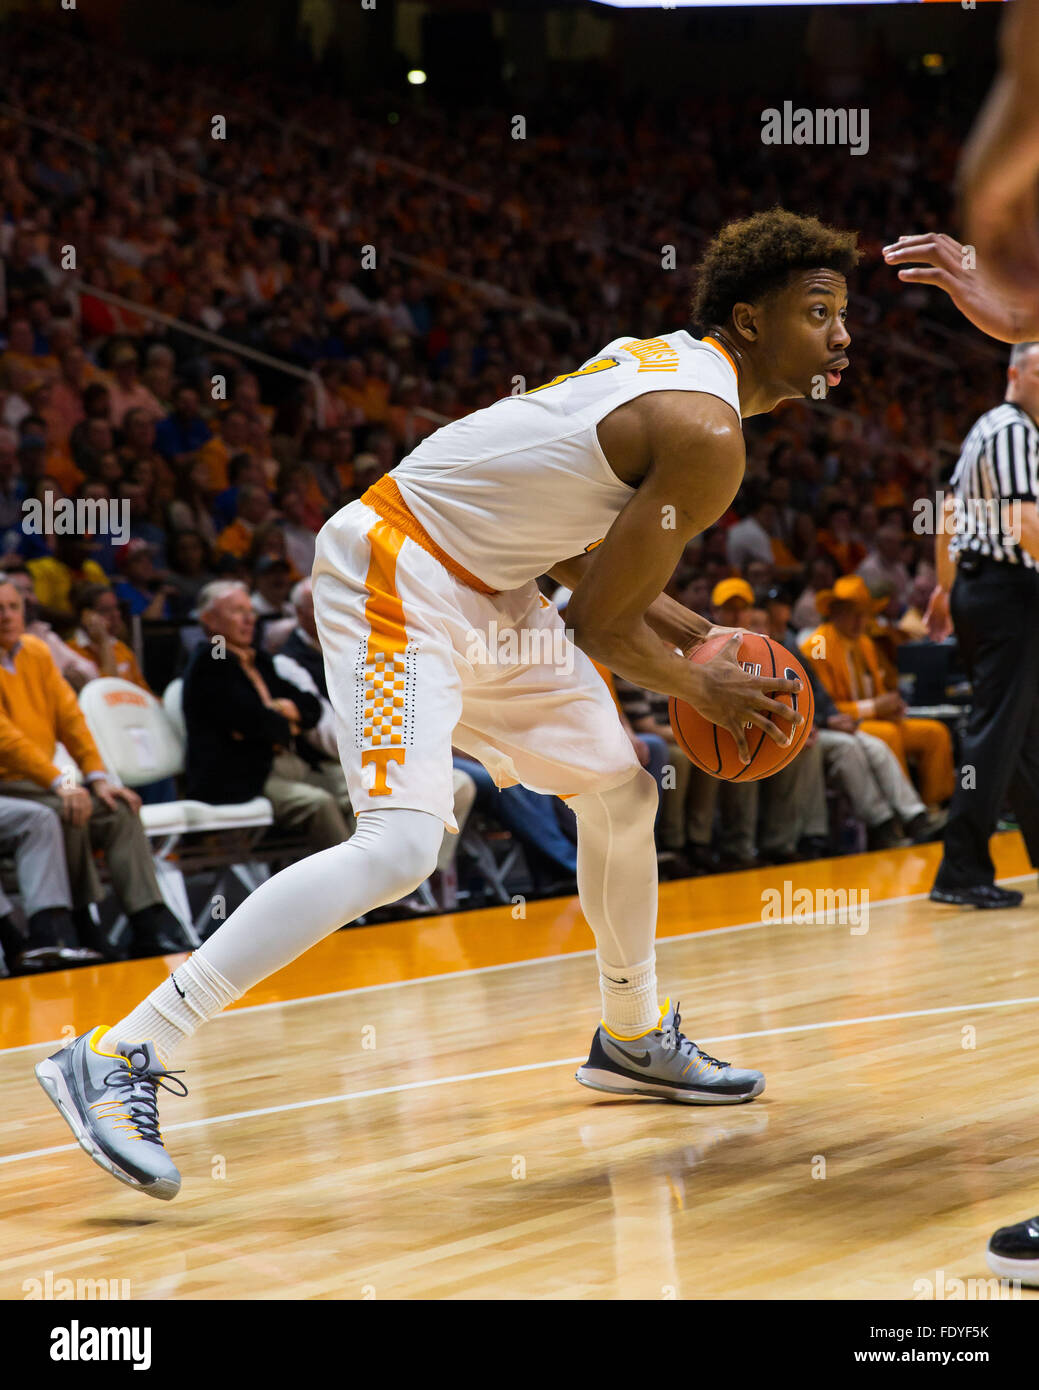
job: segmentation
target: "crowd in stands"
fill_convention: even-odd
[[[953,781],[953,746],[946,724],[909,716],[899,688],[898,647],[927,639],[924,615],[933,580],[933,537],[914,528],[914,502],[929,500],[972,420],[1002,396],[1001,361],[958,330],[945,305],[894,278],[877,253],[900,233],[946,227],[959,129],[943,99],[892,79],[874,99],[870,158],[818,162],[760,142],[760,102],[688,98],[675,110],[623,115],[589,107],[565,125],[532,119],[532,138],[517,143],[483,111],[412,115],[392,126],[306,88],[278,92],[296,124],[284,130],[237,74],[134,65],[14,33],[0,60],[7,105],[0,124],[0,573],[0,802],[22,796],[40,822],[17,856],[29,938],[0,903],[0,943],[11,969],[105,955],[87,905],[98,898],[90,851],[103,846],[140,954],[183,942],[148,876],[143,836],[129,830],[139,798],[109,782],[74,698],[87,681],[115,674],[159,695],[170,674],[183,675],[189,755],[180,793],[224,802],[263,794],[314,850],[348,835],[354,822],[338,764],[308,582],[319,527],[441,424],[576,366],[619,333],[650,337],[688,322],[689,276],[659,269],[659,247],[680,245],[688,261],[723,221],[778,202],[860,230],[864,259],[851,302],[852,368],[828,404],[792,404],[747,423],[748,477],[732,511],[689,546],[668,590],[700,614],[769,632],[810,664],[817,706],[810,745],[787,771],[758,785],[728,786],[697,772],[674,746],[664,699],[606,674],[641,762],[659,777],[661,863],[676,874],[776,862],[838,848],[832,806],[843,795],[879,849],[935,834]],[[480,764],[456,757],[458,823],[475,808],[523,843],[537,891],[572,889],[577,869],[573,817],[562,803],[516,787],[499,793]],[[127,533],[27,529],[25,504],[125,504]],[[55,834],[63,835],[72,879],[44,886],[32,869]],[[229,139],[211,139],[209,87],[223,92]],[[52,762],[57,741],[69,750],[85,781],[73,789]],[[231,661],[207,661],[211,635],[224,636]],[[149,638],[176,633],[173,668]],[[450,177],[473,195],[426,180],[423,169]],[[161,786],[141,789],[145,799],[175,794]]]

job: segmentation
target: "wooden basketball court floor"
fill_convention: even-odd
[[[178,1055],[191,1096],[162,1100],[165,1140],[185,1179],[177,1200],[162,1204],[117,1184],[82,1155],[32,1076],[32,1065],[67,1037],[120,1016],[176,964],[169,958],[0,982],[0,1298],[24,1299],[34,1280],[126,1280],[115,1287],[135,1299],[916,1298],[955,1279],[988,1279],[983,1250],[991,1230],[1039,1211],[1039,895],[1018,835],[997,837],[998,877],[1027,891],[1020,910],[975,913],[927,902],[938,846],[661,885],[659,981],[681,1003],[684,1029],[711,1052],[767,1073],[764,1096],[742,1107],[688,1107],[599,1096],[572,1080],[600,1015],[592,938],[574,900],[416,920],[337,932],[205,1028]],[[764,892],[799,888],[869,890],[868,931],[832,922],[762,922]]]

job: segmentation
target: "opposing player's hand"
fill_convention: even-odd
[[[681,696],[709,720],[730,732],[736,743],[741,761],[748,763],[750,758],[746,735],[746,726],[757,726],[782,747],[789,745],[794,731],[803,721],[804,715],[769,697],[773,693],[800,693],[802,686],[801,681],[749,675],[739,663],[738,655],[743,637],[738,629],[723,648],[706,663],[690,665],[691,683],[695,687],[689,694]],[[777,716],[793,726],[786,733],[770,719],[768,715]]]
[[[1017,0],[1007,7],[1000,34],[1000,71],[963,147],[957,179],[966,238],[976,248],[978,261],[989,267],[999,290],[1012,299],[1017,315],[1013,336],[1002,340],[1019,342],[1039,337],[1039,116],[1035,99],[1039,84],[1039,0]]]
[[[944,232],[900,236],[898,241],[882,249],[885,261],[898,269],[898,278],[906,283],[932,285],[944,290],[963,315],[984,333],[1000,341],[1011,343],[1022,341],[1039,333],[1039,299],[1036,310],[1028,311],[1020,297],[1010,293],[984,268],[987,263],[978,252],[978,262],[972,267],[968,249]]]

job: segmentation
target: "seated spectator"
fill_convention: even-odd
[[[124,640],[125,632],[120,604],[115,592],[109,586],[89,585],[76,592],[74,602],[79,625],[67,644],[77,655],[94,666],[98,676],[115,677],[128,681],[153,694],[144,678],[134,653]]]
[[[930,599],[935,587],[935,574],[933,568],[922,565],[909,587],[905,611],[897,623],[898,630],[908,641],[919,642],[930,640],[930,635],[926,617],[930,604]]]
[[[456,773],[464,773],[476,786],[475,808],[505,828],[521,843],[534,884],[535,896],[552,896],[576,892],[577,851],[575,843],[565,834],[556,817],[553,797],[533,791],[519,784],[498,789],[490,772],[476,760],[453,749],[453,765]]]
[[[218,529],[222,530],[234,521],[237,510],[240,491],[243,486],[253,486],[268,491],[265,471],[261,461],[248,451],[241,451],[230,457],[227,470],[229,485],[212,500],[212,511]]]
[[[296,622],[297,616],[289,597],[294,581],[293,571],[288,561],[272,555],[262,555],[257,562],[253,574],[252,606],[257,616],[255,644],[269,651],[278,650]],[[266,640],[267,629],[275,625],[280,629],[270,642]]]
[[[217,577],[213,570],[210,549],[203,537],[196,530],[184,529],[176,532],[170,539],[170,570],[166,581],[176,591],[169,599],[176,611],[175,616],[181,620],[186,619],[193,611],[199,594],[203,588]]]
[[[118,454],[122,470],[126,476],[136,478],[138,465],[150,464],[152,482],[172,476],[169,466],[155,448],[156,419],[154,415],[142,407],[134,407],[125,413],[121,432],[122,442]]]
[[[124,477],[117,484],[116,491],[122,504],[129,507],[130,523],[130,539],[148,542],[157,566],[164,570],[167,560],[167,533],[165,529],[163,504],[147,481]]]
[[[139,616],[146,621],[166,621],[172,618],[171,600],[177,595],[177,588],[164,580],[156,570],[153,558],[153,547],[144,539],[133,539],[119,552],[118,565],[122,577],[114,588],[120,603],[124,604],[131,617]]]
[[[25,485],[21,475],[18,456],[18,438],[14,431],[5,426],[0,426],[0,554],[16,551],[23,515],[23,501],[25,497]]]
[[[305,577],[313,570],[316,542],[316,531],[307,523],[304,492],[297,487],[286,487],[278,496],[277,503],[281,518],[280,527],[285,537],[286,548],[295,571]]]
[[[852,526],[852,515],[850,506],[842,501],[835,501],[828,508],[826,526],[818,532],[819,549],[830,556],[839,574],[851,574],[866,557],[865,547],[854,536]]]
[[[190,530],[198,534],[208,546],[215,546],[218,533],[214,520],[208,494],[208,471],[205,464],[197,460],[177,471],[175,482],[175,495],[168,505],[167,512],[168,528],[174,532]]]
[[[29,571],[24,566],[19,569],[9,568],[1,578],[13,585],[22,598],[25,631],[45,643],[62,677],[78,692],[90,680],[96,678],[97,670],[93,662],[83,658],[56,634],[51,626],[39,617],[39,606]]]
[[[110,360],[110,373],[108,384],[110,403],[110,420],[115,429],[121,429],[128,413],[133,410],[141,410],[153,421],[161,420],[164,415],[163,408],[150,389],[138,379],[138,357],[136,349],[129,343],[123,343],[114,350]]]
[[[821,680],[814,662],[798,645],[797,635],[791,624],[791,590],[778,587],[766,595],[764,632],[799,657],[810,682],[814,699],[814,728],[823,759],[826,777],[843,791],[854,811],[866,827],[868,849],[877,850],[888,849],[931,838],[941,824],[941,818],[930,817],[913,784],[886,742],[864,731],[854,715],[839,710]]]
[[[731,526],[726,535],[726,559],[732,569],[742,570],[750,560],[759,560],[766,564],[786,568],[795,566],[796,562],[788,549],[776,536],[777,521],[775,507],[759,484],[753,482],[744,488],[739,504],[743,519]]]
[[[197,459],[205,470],[206,490],[213,496],[235,485],[236,480],[229,471],[229,465],[232,458],[243,453],[248,453],[249,427],[249,417],[243,409],[232,405],[216,421],[218,432],[205,442],[198,451]],[[263,483],[263,478],[250,480]]]
[[[71,913],[72,901],[61,826],[57,813],[48,806],[20,798],[0,795],[0,846],[13,850],[19,891],[27,921],[27,937],[17,928],[9,902],[0,889],[0,978],[48,969],[59,969],[100,962],[104,956],[92,949],[71,945],[78,937]]]
[[[211,430],[200,412],[199,396],[194,388],[186,384],[177,387],[174,396],[174,407],[172,412],[160,420],[156,428],[155,444],[158,451],[171,465],[184,466],[211,439]]]
[[[268,653],[252,648],[256,616],[244,584],[217,581],[201,592],[197,613],[208,638],[193,649],[184,677],[183,709],[187,732],[185,795],[218,804],[247,801],[261,794],[273,804],[275,825],[282,830],[300,830],[307,836],[309,853],[338,844],[348,837],[349,804],[341,805],[292,746],[294,738],[319,724],[322,712],[319,698],[282,679]]]
[[[800,750],[792,761],[768,778],[747,784],[747,791],[756,798],[758,819],[757,846],[759,863],[784,864],[798,859],[824,857],[829,851],[829,830],[823,753],[814,722]],[[769,633],[769,617],[763,608],[747,608],[741,616],[740,625],[753,632]],[[777,717],[775,723],[785,731],[791,731],[792,724]]]
[[[904,526],[900,517],[891,514],[876,531],[874,546],[857,568],[857,572],[871,590],[878,591],[882,585],[893,595],[898,615],[902,613],[906,604],[910,582],[909,570],[903,559],[906,542]]]
[[[723,579],[715,586],[710,595],[711,611],[708,616],[715,625],[727,627],[739,627],[745,610],[753,606],[755,599],[754,591],[746,579],[739,578]]]
[[[54,551],[51,555],[28,560],[26,566],[31,576],[39,609],[39,617],[45,621],[56,624],[68,624],[75,616],[72,595],[74,587],[89,583],[107,586],[108,580],[104,570],[90,555],[90,542],[82,536],[71,534],[53,536]]]
[[[855,574],[839,578],[831,591],[818,594],[817,603],[825,621],[801,645],[801,650],[816,663],[819,677],[840,711],[855,716],[864,730],[886,742],[908,775],[910,757],[916,762],[921,796],[927,807],[933,810],[951,798],[954,781],[952,738],[947,727],[939,721],[906,717],[905,704],[896,689],[888,689],[872,641],[864,632],[873,601],[863,579]]]
[[[255,532],[271,515],[272,509],[269,494],[264,488],[253,485],[247,485],[239,488],[235,520],[219,533],[216,543],[216,551],[231,554],[239,558],[244,557],[252,544]]]
[[[74,911],[73,917],[80,940],[61,944],[98,946],[88,905],[102,898],[93,851],[103,848],[115,895],[129,918],[133,955],[166,954],[191,948],[181,925],[162,900],[149,846],[137,813],[141,799],[130,789],[112,784],[71,688],[63,681],[44,643],[25,633],[22,601],[16,589],[10,583],[0,585],[0,794],[23,798],[48,806],[61,816]],[[85,779],[86,786],[73,786],[54,764],[55,747],[60,740]]]
[[[820,592],[832,590],[838,574],[836,564],[831,555],[823,551],[809,565],[809,581],[807,587],[800,593],[793,607],[790,622],[793,630],[805,636],[821,623],[822,617],[817,605],[817,596]]]

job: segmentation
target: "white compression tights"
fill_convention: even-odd
[[[361,812],[352,838],[289,866],[256,889],[231,916],[167,981],[107,1034],[104,1042],[153,1040],[167,1059],[177,1044],[215,1013],[347,922],[411,892],[434,871],[443,836],[443,823],[431,814],[408,808]],[[578,881],[582,907],[595,935],[606,1022],[614,1029],[633,1036],[658,1020],[653,963],[657,879],[653,832],[658,792],[653,778],[641,768],[627,782],[605,793],[585,793],[569,799],[578,822]]]

